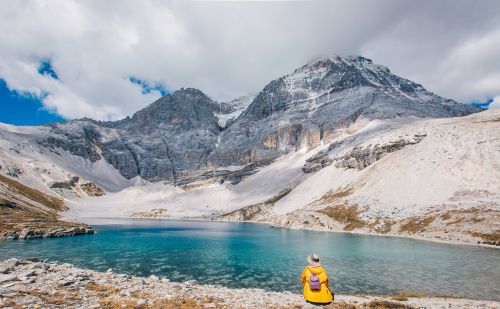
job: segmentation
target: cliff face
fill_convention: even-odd
[[[323,141],[328,143],[338,129],[348,126],[360,118],[375,119],[387,119],[412,116],[419,117],[449,117],[466,115],[480,110],[438,96],[427,91],[420,85],[392,74],[386,67],[374,64],[368,59],[361,57],[351,58],[329,57],[299,68],[295,72],[270,82],[257,96],[252,103],[233,125],[221,134],[221,142],[212,157],[217,166],[233,164],[244,164],[265,159],[271,159],[306,146],[309,150],[316,147]]]
[[[270,82],[256,97],[246,97],[227,103],[216,103],[197,89],[182,89],[166,96],[128,118],[115,122],[101,122],[85,119],[51,125],[49,134],[37,139],[39,144],[55,151],[59,148],[91,161],[105,160],[114,167],[128,180],[137,176],[150,181],[165,181],[176,184],[181,184],[213,178],[235,181],[283,155],[303,148],[312,149],[331,140],[339,129],[347,127],[359,119],[388,119],[402,117],[449,117],[466,115],[482,110],[442,98],[425,90],[422,86],[392,74],[388,69],[362,57],[344,58],[333,56],[308,64],[287,75]]]
[[[195,89],[183,89],[163,97],[142,110],[137,112],[130,118],[115,122],[98,122],[86,119],[57,124],[51,126],[52,135],[39,141],[42,145],[54,149],[58,147],[94,162],[101,159],[105,160],[115,167],[125,178],[130,179],[138,176],[151,181],[165,180],[171,182],[175,182],[180,178],[186,177],[197,171],[204,171],[207,167],[207,155],[214,150],[220,129],[214,114],[218,105],[200,91]]]

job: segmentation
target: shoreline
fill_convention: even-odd
[[[160,220],[175,221],[193,221],[214,222],[245,223],[256,224],[269,226],[271,228],[279,228],[293,230],[302,230],[320,232],[345,233],[346,234],[370,236],[385,237],[391,237],[407,239],[452,245],[461,245],[488,248],[500,249],[500,246],[491,245],[482,243],[477,243],[461,241],[456,241],[432,238],[415,235],[383,234],[370,232],[358,231],[333,230],[324,228],[304,227],[296,227],[275,225],[268,222],[258,221],[244,221],[224,220],[199,217],[120,217],[68,217],[64,219],[72,220],[79,223],[94,224],[93,222],[84,222],[87,220],[110,220],[108,221],[117,220],[155,220],[162,221]]]
[[[304,302],[302,295],[289,292],[276,292],[259,289],[236,289],[213,285],[200,285],[194,280],[182,282],[171,282],[166,278],[160,278],[154,275],[142,277],[114,273],[110,268],[107,272],[100,272],[78,268],[70,264],[51,263],[34,258],[22,260],[12,259],[0,261],[0,307],[19,306],[24,307],[61,308],[185,308],[262,308],[305,309],[317,307]],[[323,308],[410,308],[499,308],[500,302],[450,297],[427,296],[410,292],[405,292],[394,295],[355,295],[335,294],[335,302]]]

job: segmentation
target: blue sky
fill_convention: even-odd
[[[47,110],[43,105],[42,99],[31,95],[28,93],[20,93],[10,90],[5,80],[0,79],[0,122],[9,124],[20,125],[42,125],[64,120],[64,118],[54,112]],[[46,59],[41,61],[37,71],[41,75],[47,75],[54,79],[58,80],[59,79],[51,64],[50,60]]]
[[[65,118],[53,111],[47,110],[43,104],[43,98],[36,97],[27,92],[20,93],[10,89],[5,81],[0,78],[0,122],[15,125],[43,125],[65,120]],[[167,87],[158,82],[151,82],[132,76],[127,78],[130,83],[140,87],[142,94],[158,93],[162,96],[166,95],[168,91]],[[59,76],[53,67],[50,59],[45,59],[40,62],[37,70],[38,74],[49,77],[55,80],[59,80]]]
[[[20,94],[14,91],[9,90],[4,80],[0,78],[0,122],[9,124],[20,125],[38,125],[51,123],[62,120],[64,119],[60,116],[44,109],[42,103],[38,98],[27,95]]]

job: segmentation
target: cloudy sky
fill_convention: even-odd
[[[4,0],[0,9],[0,92],[9,92],[3,96],[28,98],[41,103],[44,108],[66,119],[89,117],[106,120],[117,119],[129,115],[160,97],[162,93],[185,87],[196,87],[217,100],[225,100],[257,92],[271,80],[317,58],[333,54],[346,55],[362,55],[387,66],[397,74],[415,81],[437,94],[463,102],[481,102],[497,98],[493,105],[500,103],[500,0],[465,1],[411,1],[395,0],[337,1],[221,2],[199,1],[186,2],[148,1],[82,1],[60,0],[12,1]],[[2,109],[19,110],[22,104],[16,100],[1,101]]]

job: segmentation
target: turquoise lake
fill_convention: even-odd
[[[478,299],[500,301],[500,249],[443,244],[400,238],[283,229],[248,223],[232,223],[197,221],[145,220],[114,220],[116,224],[110,225],[103,221],[94,221],[97,234],[91,235],[51,239],[37,239],[22,241],[0,241],[0,259],[34,257],[73,264],[79,267],[102,271],[112,268],[114,272],[145,276],[153,274],[166,277],[173,281],[198,280],[199,283],[214,284],[237,288],[261,288],[269,290],[301,293],[300,275],[306,263],[306,255],[315,251],[321,256],[323,265],[329,274],[335,292],[345,294],[385,294],[403,291],[414,291],[435,295],[450,295]]]

